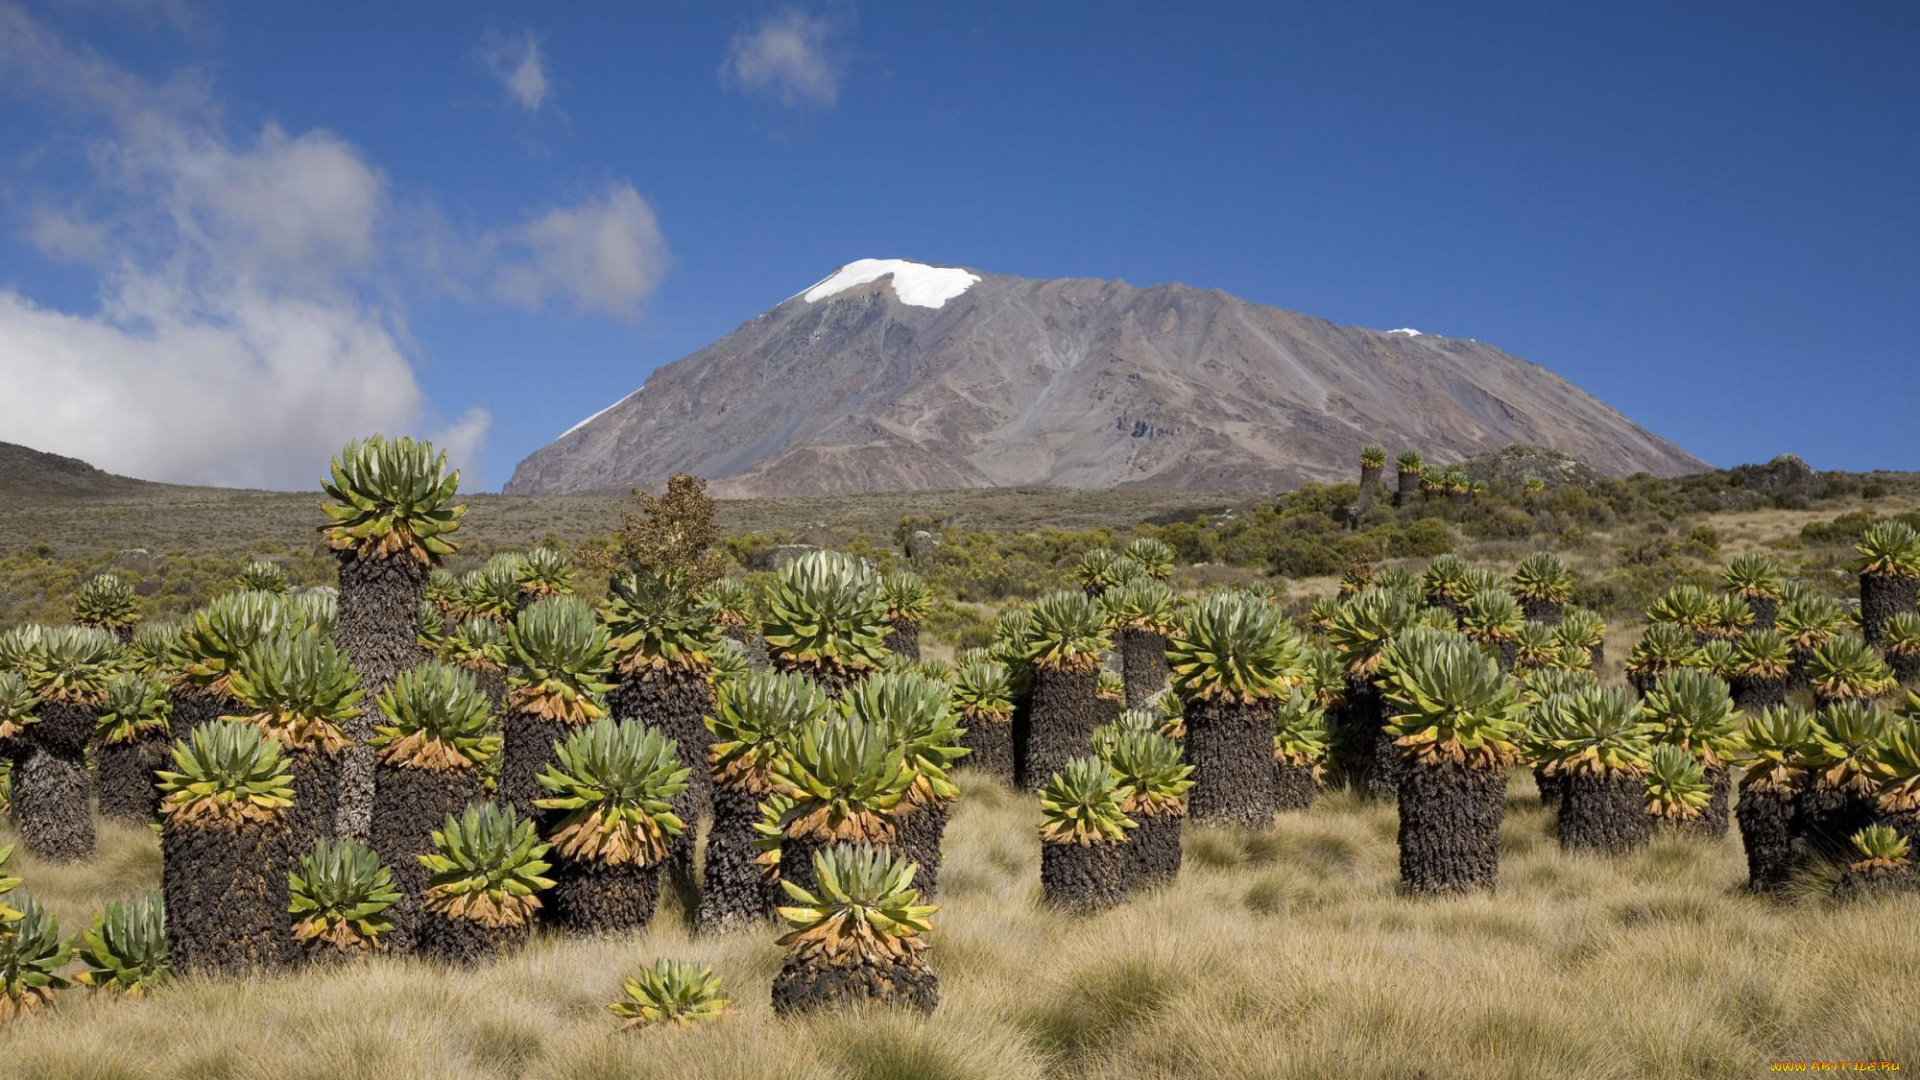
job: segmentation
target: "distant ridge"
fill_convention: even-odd
[[[680,470],[707,477],[719,496],[756,497],[999,487],[1147,488],[1167,491],[1272,492],[1355,475],[1359,450],[1371,442],[1451,464],[1519,442],[1562,452],[1606,475],[1691,473],[1708,466],[1544,368],[1484,343],[1401,328],[1387,331],[1347,327],[1207,289],[1084,279],[1035,280],[896,260],[867,259],[845,265],[703,349],[651,373],[644,386],[597,413],[583,402],[582,422],[520,463],[504,490],[509,494],[614,491],[656,483]]]
[[[159,490],[167,486],[107,473],[81,460],[36,450],[13,443],[0,442],[0,496],[17,497],[83,497]]]

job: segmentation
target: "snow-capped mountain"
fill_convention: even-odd
[[[1482,343],[1402,329],[1384,332],[1338,325],[1211,290],[1084,279],[1026,279],[904,261],[869,259],[848,264],[705,348],[653,372],[644,387],[587,419],[519,464],[508,493],[619,490],[689,471],[709,478],[723,495],[779,495],[993,486],[1141,487],[1235,491],[1271,490],[1354,475],[1358,450],[1370,441],[1448,462],[1519,441],[1559,449],[1609,474],[1690,472],[1707,466],[1545,369]]]

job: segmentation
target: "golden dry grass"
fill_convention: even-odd
[[[1504,838],[1503,883],[1497,895],[1421,901],[1396,894],[1395,811],[1337,795],[1263,833],[1190,832],[1185,873],[1176,885],[1090,919],[1065,918],[1041,907],[1032,800],[974,778],[951,827],[932,956],[945,1000],[930,1019],[879,1010],[786,1022],[771,1015],[767,990],[781,958],[772,933],[698,940],[670,903],[644,937],[590,941],[542,938],[520,955],[470,971],[453,971],[410,960],[231,981],[185,980],[148,1001],[111,1001],[68,991],[55,1012],[0,1029],[0,1074],[13,1078],[552,1078],[959,1080],[963,1078],[1644,1077],[1750,1077],[1776,1059],[1920,1061],[1919,897],[1843,909],[1820,899],[1778,904],[1746,896],[1737,837],[1711,843],[1668,837],[1631,859],[1573,858],[1559,852],[1524,774],[1515,774]],[[628,974],[660,955],[711,962],[738,1000],[735,1016],[699,1031],[619,1033],[606,1007]],[[56,869],[19,856],[19,871],[73,930],[106,898],[158,881],[153,838],[139,830],[109,829],[98,864]]]

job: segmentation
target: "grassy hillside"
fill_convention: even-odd
[[[1670,836],[1620,861],[1561,854],[1523,772],[1510,785],[1499,892],[1467,899],[1413,900],[1396,894],[1395,811],[1333,795],[1264,833],[1190,832],[1185,872],[1174,886],[1088,919],[1041,908],[1035,805],[990,781],[968,780],[949,831],[930,956],[944,999],[931,1018],[875,1011],[788,1021],[773,1017],[767,994],[781,957],[771,929],[716,940],[692,937],[682,908],[669,899],[646,934],[594,941],[543,936],[521,954],[465,972],[407,959],[233,981],[187,981],[148,1001],[107,1002],[68,992],[55,1013],[0,1029],[0,1057],[19,1080],[252,1077],[286,1080],[549,1078],[553,1080],[945,1080],[1389,1077],[1745,1078],[1765,1073],[1771,1060],[1920,1060],[1920,938],[1904,930],[1920,918],[1920,896],[1841,909],[1820,898],[1770,902],[1746,896],[1738,836],[1708,841]],[[620,1033],[606,1008],[626,978],[661,956],[711,963],[737,1003],[734,1017],[700,1030]],[[159,852],[150,832],[103,826],[102,858],[93,867],[50,867],[16,855],[20,874],[72,930],[109,898],[158,884]]]

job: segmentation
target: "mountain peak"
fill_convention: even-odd
[[[1043,486],[1211,491],[1271,491],[1351,477],[1362,446],[1413,448],[1437,463],[1457,462],[1517,442],[1558,449],[1609,475],[1695,472],[1705,465],[1544,368],[1478,341],[1344,326],[1209,289],[1174,285],[1140,287],[1092,278],[1028,279],[885,258],[850,263],[713,344],[647,375],[645,385],[522,461],[505,489],[510,493],[619,490],[658,483],[677,471],[695,472],[725,496]]]
[[[800,294],[808,303],[816,303],[851,288],[888,277],[895,296],[902,304],[939,309],[981,280],[979,276],[964,269],[933,266],[901,259],[861,259],[845,265]]]

